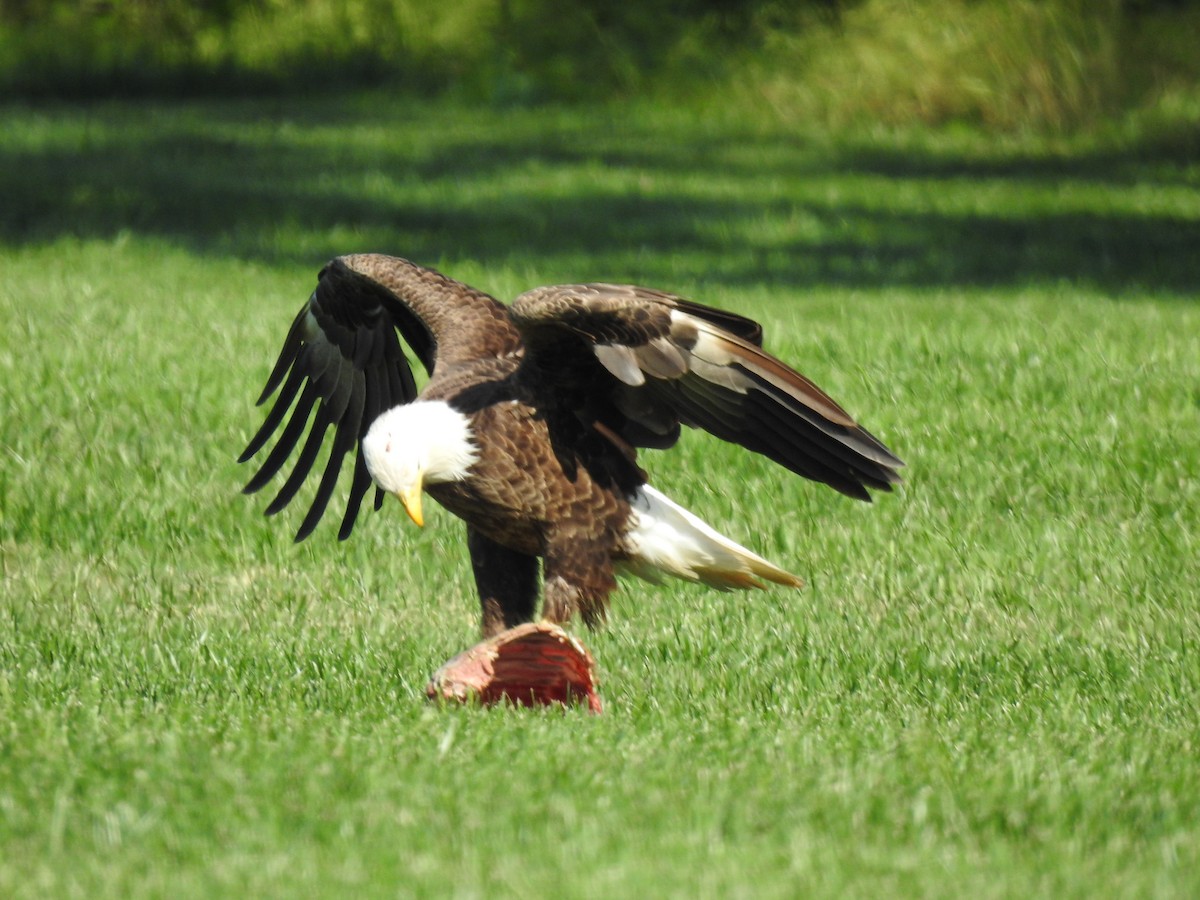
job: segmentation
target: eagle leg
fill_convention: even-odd
[[[468,526],[467,542],[482,610],[482,636],[489,639],[515,626],[533,620],[538,590],[538,557],[517,552],[498,544]]]
[[[567,623],[577,611],[587,626],[594,630],[605,621],[608,596],[617,586],[612,563],[608,553],[602,546],[590,547],[574,544],[564,548],[552,546],[546,552],[544,564],[544,594],[543,619],[553,623]]]

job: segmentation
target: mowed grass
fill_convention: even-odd
[[[833,138],[781,133],[659,109],[503,112],[400,103],[367,96],[342,100],[0,109],[0,572],[0,894],[7,896],[1066,896],[1193,896],[1200,886],[1200,169],[1185,140],[996,147],[972,135]],[[624,583],[607,630],[583,637],[598,659],[605,713],[435,707],[422,697],[427,675],[476,638],[477,617],[460,524],[442,512],[418,532],[394,503],[364,518],[349,543],[335,542],[336,516],[302,546],[290,542],[302,511],[262,518],[268,496],[240,496],[248,471],[233,461],[260,420],[253,404],[288,324],[327,256],[366,249],[406,255],[508,298],[535,284],[577,279],[641,281],[764,321],[768,347],[822,384],[910,463],[903,488],[861,505],[700,434],[644,459],[659,486],[723,530],[808,579],[805,590],[725,595],[683,584]]]

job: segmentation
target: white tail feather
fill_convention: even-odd
[[[800,587],[803,581],[720,534],[696,516],[672,501],[649,485],[643,485],[633,499],[632,528],[625,538],[630,557],[623,566],[628,572],[656,582],[660,573],[703,583],[722,590],[764,587],[759,578],[789,586]]]

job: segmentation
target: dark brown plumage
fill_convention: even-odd
[[[565,622],[576,611],[591,625],[602,619],[617,565],[650,577],[656,569],[723,588],[759,586],[758,577],[798,586],[799,580],[719,535],[649,487],[636,459],[637,448],[668,448],[678,439],[681,425],[697,427],[766,456],[795,472],[857,498],[869,499],[868,488],[891,490],[902,462],[814,384],[761,349],[762,329],[751,320],[645,288],[597,284],[536,288],[506,307],[484,293],[405,260],[378,254],[336,258],[321,272],[316,289],[295,320],[258,403],[280,393],[240,461],[260,453],[282,425],[282,431],[245,491],[259,491],[282,469],[309,427],[295,465],[266,512],[273,515],[289,503],[310,473],[327,432],[333,430],[331,453],[296,540],[308,537],[327,508],[346,455],[356,450],[348,500],[338,537],[347,538],[374,476],[376,509],[383,499],[393,451],[427,456],[425,444],[444,440],[401,423],[378,442],[373,470],[363,449],[371,426],[393,407],[447,406],[449,418],[467,428],[470,463],[440,476],[417,477],[416,485],[467,522],[469,548],[481,601],[485,636],[534,618],[541,557],[546,619]],[[397,335],[403,337],[431,377],[420,395]]]

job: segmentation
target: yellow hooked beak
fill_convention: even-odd
[[[396,494],[411,520],[419,527],[423,527],[422,498],[422,479],[419,475],[415,482],[407,489]]]

